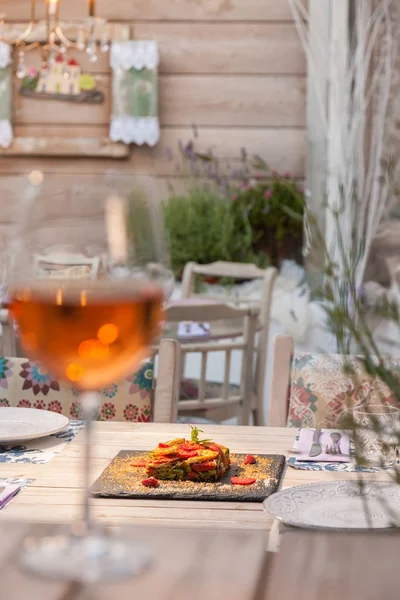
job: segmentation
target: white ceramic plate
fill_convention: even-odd
[[[28,408],[0,407],[0,444],[6,442],[24,441],[36,439],[60,432],[69,425],[69,419],[62,415],[51,411]]]
[[[379,482],[367,484],[361,489],[359,483],[355,482],[333,482],[308,484],[285,489],[269,497],[262,505],[265,510],[288,525],[306,528],[317,528],[342,530],[379,529],[386,529],[395,525],[400,526],[400,485]]]

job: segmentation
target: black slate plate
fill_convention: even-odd
[[[92,496],[118,498],[138,498],[211,501],[261,502],[277,490],[285,464],[285,457],[280,455],[254,455],[257,462],[253,465],[244,465],[245,454],[231,454],[231,467],[221,480],[215,483],[183,482],[160,481],[159,488],[148,488],[142,485],[142,480],[146,478],[145,468],[130,466],[133,459],[148,459],[148,452],[121,450],[92,486],[91,490]],[[253,485],[245,486],[232,485],[230,480],[231,476],[254,477],[258,480]]]

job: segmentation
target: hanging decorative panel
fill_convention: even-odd
[[[113,72],[112,89],[112,111],[110,125],[110,139],[114,142],[122,142],[126,144],[135,143],[139,145],[147,144],[152,147],[158,142],[160,135],[158,112],[158,73],[159,55],[156,41],[119,41],[112,44],[110,55],[110,64]]]

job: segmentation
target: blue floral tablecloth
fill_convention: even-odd
[[[294,469],[312,471],[330,471],[353,472],[371,473],[378,472],[383,468],[377,468],[358,466],[353,462],[347,463],[335,462],[327,463],[304,461],[297,461],[296,457],[290,457],[287,462],[288,465]]]
[[[45,464],[60,453],[68,442],[72,441],[84,426],[84,420],[71,420],[67,429],[57,434],[24,443],[20,443],[0,445],[0,463],[22,463]]]

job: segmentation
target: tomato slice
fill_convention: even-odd
[[[189,452],[191,451],[178,450],[177,455],[177,456],[183,460],[187,460],[189,458],[194,458],[192,457],[198,456],[198,452],[196,451]]]
[[[159,443],[158,446],[158,448],[169,448],[169,445],[165,443]]]
[[[256,458],[252,455],[250,454],[246,456],[244,462],[245,465],[250,464],[256,464]]]
[[[136,459],[131,462],[131,466],[136,467],[146,467],[147,465],[147,461],[143,459]]]
[[[209,471],[214,470],[216,469],[216,465],[214,461],[210,461],[208,462],[198,463],[192,464],[192,466],[193,470],[200,473]]]
[[[204,446],[200,444],[190,442],[186,442],[179,445],[179,451],[187,451],[192,452],[190,451],[203,450],[204,448]]]
[[[254,483],[256,482],[256,478],[246,477],[231,477],[231,483],[234,485],[242,485],[242,486],[255,484]]]

